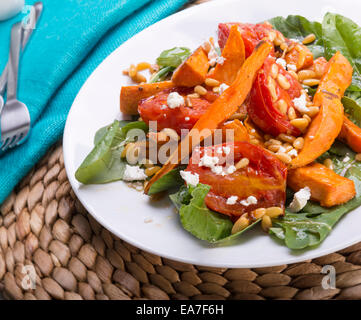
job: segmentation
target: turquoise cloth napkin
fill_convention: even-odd
[[[3,155],[0,159],[0,202],[1,204],[18,183],[41,158],[45,154],[49,147],[59,140],[63,132],[67,115],[72,103],[81,87],[92,72],[109,54],[125,41],[143,29],[173,13],[183,6],[188,0],[64,0],[60,1],[50,0],[43,0],[44,6],[43,14],[22,58],[20,71],[18,96],[29,108],[32,126],[28,141],[24,144]],[[8,21],[0,23],[0,70],[3,69],[7,60],[11,25],[21,19],[27,13],[23,13]],[[36,0],[26,0],[27,5],[33,4]]]

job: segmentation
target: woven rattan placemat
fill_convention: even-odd
[[[138,249],[121,240],[99,225],[87,212],[76,197],[68,181],[64,166],[62,149],[60,145],[51,149],[41,162],[37,164],[3,204],[0,209],[0,291],[6,299],[161,299],[361,299],[361,243],[324,257],[295,264],[268,268],[244,269],[208,268],[176,262],[153,255]],[[332,265],[336,273],[336,288],[324,289],[322,285],[325,275],[321,272],[325,265]],[[30,285],[32,278],[36,279],[33,289]],[[35,278],[31,272],[36,272]]]

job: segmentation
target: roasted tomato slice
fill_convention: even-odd
[[[238,25],[240,28],[245,47],[246,57],[250,56],[257,45],[260,41],[266,37],[268,37],[270,32],[273,31],[279,34],[279,32],[274,30],[271,25],[266,23],[262,24],[230,23],[220,23],[218,26],[218,43],[221,49],[223,49],[225,45],[229,35],[230,31],[232,25]]]
[[[263,132],[276,136],[282,133],[289,134],[296,136],[300,135],[301,131],[290,123],[287,113],[289,108],[294,105],[292,100],[301,96],[302,88],[297,80],[281,66],[276,63],[274,58],[270,57],[265,62],[264,66],[259,72],[250,93],[250,96],[247,102],[248,106],[248,112],[251,119]],[[283,83],[285,79],[288,84],[288,89]]]
[[[175,129],[179,135],[182,129],[186,129],[190,130],[198,120],[206,111],[210,105],[218,96],[216,94],[209,90],[207,94],[198,98],[189,98],[191,104],[191,108],[185,105],[171,109],[167,104],[167,98],[171,92],[177,92],[186,99],[186,95],[194,93],[193,89],[189,88],[176,88],[165,90],[153,96],[141,101],[138,107],[139,114],[143,120],[147,123],[151,121],[156,121],[158,132],[165,128],[170,128]]]
[[[188,166],[186,170],[198,174],[200,183],[206,184],[212,186],[205,200],[207,206],[213,210],[230,216],[235,219],[244,213],[253,211],[258,208],[264,208],[276,206],[284,208],[285,204],[285,196],[287,169],[283,163],[270,153],[261,147],[253,145],[247,142],[234,142],[215,146],[205,147],[199,147],[194,150]],[[222,166],[223,171],[227,171],[228,164],[233,157],[234,163],[238,163],[241,159],[246,158],[249,160],[249,164],[244,168],[237,170],[230,174],[223,175],[218,171],[204,165],[206,161],[200,162],[204,155],[220,158],[217,166]],[[257,199],[257,203],[253,204],[249,204],[247,200],[251,195]],[[230,197],[238,197],[234,204],[227,203]],[[219,150],[223,151],[222,155]]]

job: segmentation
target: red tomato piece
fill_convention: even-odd
[[[199,147],[194,150],[188,166],[186,170],[198,174],[200,183],[206,184],[212,187],[206,197],[205,202],[209,208],[217,212],[230,216],[235,219],[245,213],[250,212],[258,208],[264,208],[276,206],[284,208],[285,204],[287,169],[285,165],[273,155],[261,147],[245,142],[234,142],[215,146],[205,147]],[[225,171],[227,164],[234,156],[234,164],[243,158],[249,158],[249,165],[230,174],[224,176],[214,173],[209,167],[199,166],[199,161],[204,155],[214,157],[218,156],[220,161],[217,165],[222,166]],[[242,204],[242,200],[246,200],[249,196],[253,196],[257,199],[257,203],[246,206]],[[231,151],[227,156],[224,152],[222,156],[218,151],[223,147],[228,147]],[[236,204],[227,204],[227,199],[233,196],[238,197]]]
[[[242,37],[244,42],[245,48],[246,57],[249,57],[259,42],[266,37],[268,37],[271,31],[278,33],[280,33],[273,29],[271,25],[265,23],[263,24],[227,23],[220,23],[218,27],[218,42],[221,49],[223,49],[225,45],[229,35],[232,25],[238,25],[241,31]]]
[[[263,132],[276,136],[282,133],[289,134],[296,136],[301,135],[301,131],[290,123],[287,114],[287,110],[294,105],[292,100],[299,97],[301,94],[302,88],[298,81],[282,67],[275,63],[275,59],[270,57],[266,61],[263,67],[259,72],[250,93],[250,96],[247,102],[248,106],[248,112],[251,119]],[[278,68],[277,74],[280,74],[286,78],[290,85],[288,90],[283,89],[274,77],[271,70],[274,65]],[[282,109],[280,101],[281,101],[282,99],[287,105],[286,110]]]
[[[186,129],[190,130],[198,120],[206,111],[211,104],[218,96],[210,90],[206,95],[196,98],[190,98],[190,101],[193,107],[181,106],[173,109],[168,107],[167,102],[168,95],[172,92],[177,92],[185,98],[189,94],[194,93],[193,89],[189,88],[174,88],[165,90],[153,96],[141,101],[138,107],[138,110],[141,117],[148,125],[150,121],[157,121],[157,130],[160,131],[165,128],[171,128],[177,131],[178,134],[181,134],[181,129]]]

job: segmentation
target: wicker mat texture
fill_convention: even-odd
[[[208,268],[176,262],[140,250],[121,240],[99,225],[87,212],[76,197],[68,181],[64,166],[62,148],[59,144],[51,149],[12,193],[0,208],[0,291],[6,299],[96,299],[101,300],[114,299],[237,299],[250,300],[273,299],[361,299],[361,243],[327,256],[295,264],[267,268],[245,269]],[[326,275],[321,273],[323,265],[333,265],[337,274],[336,289],[322,289],[322,280]],[[36,272],[36,289],[29,288],[29,276],[23,273],[31,265]]]

